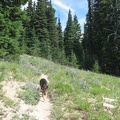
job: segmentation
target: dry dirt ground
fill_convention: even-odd
[[[46,98],[46,99],[44,102],[42,97],[40,97],[40,100],[38,104],[36,105],[31,105],[25,104],[25,102],[19,98],[18,99],[18,94],[17,94],[20,90],[21,92],[21,86],[24,86],[25,84],[24,82],[12,81],[3,81],[1,84],[3,85],[2,90],[2,91],[4,95],[5,96],[13,101],[14,101],[15,105],[16,103],[20,106],[17,108],[16,109],[9,106],[6,106],[2,100],[0,102],[0,108],[2,108],[2,112],[0,112],[0,120],[13,120],[14,116],[19,116],[18,120],[22,120],[22,115],[25,114],[29,116],[34,119],[28,119],[31,120],[49,120],[51,112],[52,103],[50,102],[49,98]],[[16,118],[15,120],[17,120]]]

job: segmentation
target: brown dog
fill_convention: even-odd
[[[44,95],[45,97],[45,94],[47,98],[48,83],[47,77],[45,78],[42,74],[42,78],[40,80],[40,85],[42,92],[42,96],[45,101]]]

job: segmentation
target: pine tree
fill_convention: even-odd
[[[83,50],[81,42],[82,42],[81,39],[82,41],[81,36],[82,36],[81,32],[80,23],[79,25],[77,17],[78,16],[74,15],[73,23],[74,27],[74,40],[73,49],[76,56],[78,63],[78,65],[81,69],[83,65]]]
[[[83,40],[85,55],[85,64],[84,62],[85,69],[92,70],[94,65],[94,48],[93,39],[94,41],[93,32],[93,18],[92,9],[93,11],[92,1],[90,0],[88,0],[88,14],[86,16],[86,21],[87,21],[85,25],[84,39]]]
[[[57,28],[58,32],[58,42],[59,48],[61,51],[64,50],[64,42],[62,28],[60,18],[58,18],[58,24]]]
[[[35,1],[33,4],[32,0],[30,0],[28,3],[28,7],[27,8],[24,12],[28,13],[26,14],[28,18],[28,20],[26,20],[24,24],[25,31],[25,35],[24,38],[25,36],[26,49],[26,53],[32,55],[36,55],[34,54],[39,55],[39,51],[40,51],[38,38],[35,31],[35,27],[34,24],[36,11],[35,10]]]
[[[38,38],[39,42],[39,46],[40,50],[39,53],[41,57],[43,57],[48,58],[50,54],[50,44],[48,32],[47,27],[47,22],[45,5],[45,1],[43,0],[38,0],[36,10],[36,15],[35,19],[36,17],[35,26],[36,34]]]
[[[49,35],[50,45],[51,49],[50,47],[51,51],[52,59],[54,61],[58,59],[59,52],[58,54],[59,50],[58,52],[59,49],[58,48],[58,43],[57,30],[56,21],[55,14],[55,10],[52,6],[51,0],[50,1],[50,2],[47,8],[47,13],[46,11],[47,19],[47,27]]]
[[[73,42],[74,38],[73,27],[72,15],[70,10],[69,9],[68,18],[68,19],[66,27],[64,31],[64,42],[65,54],[68,61],[69,62],[73,61],[71,60],[71,56],[73,51]]]
[[[106,31],[105,29],[108,29],[108,25],[110,29],[111,24],[110,26],[110,22],[107,18],[107,14],[108,15],[110,11],[109,6],[110,2],[106,2],[102,0],[100,1],[94,1],[93,10],[94,8],[93,13],[93,26],[94,42],[93,40],[94,44],[94,49],[95,49],[94,53],[97,60],[99,64],[101,71],[102,72],[104,71],[105,72],[102,68],[102,64],[105,63],[101,61],[105,61],[103,59],[104,54],[103,56],[103,52],[105,48],[105,46],[107,39],[108,34],[110,34],[110,31]]]
[[[32,45],[32,39],[33,41],[32,36],[33,38],[32,33],[33,25],[32,21],[33,9],[32,4],[32,0],[30,0],[28,3],[28,8],[27,6],[26,13],[28,14],[26,14],[28,17],[28,21],[26,21],[25,26],[25,32],[26,36],[25,41],[26,41],[27,49],[26,53],[31,55],[32,53],[31,49]]]
[[[62,64],[65,64],[66,60],[65,55],[64,44],[64,40],[63,35],[62,28],[60,20],[60,18],[58,18],[58,23],[57,27],[58,35],[58,43],[59,53],[59,57],[58,62]]]
[[[1,49],[0,47],[1,54],[0,54],[1,56],[0,57],[2,58],[9,59],[7,58],[13,59],[14,56],[16,58],[20,53],[19,42],[22,32],[24,31],[21,20],[22,16],[22,12],[23,13],[20,8],[20,2],[17,6],[13,3],[12,2],[14,1],[8,1],[2,0],[0,3],[1,6],[0,11],[0,16],[3,18],[1,19],[2,25],[0,25],[1,30],[0,31],[0,41]]]
[[[74,51],[72,51],[71,56],[71,61],[67,64],[73,67],[77,67],[77,69],[79,65],[78,64],[78,60]]]
[[[32,43],[31,47],[31,51],[32,53],[31,54],[35,56],[39,56],[39,52],[40,50],[39,45],[39,41],[37,35],[36,35],[34,27],[33,27],[31,31],[32,38],[31,39]]]
[[[120,6],[118,5],[116,0],[109,0],[111,1],[103,0],[97,0],[90,2],[93,3],[90,7],[91,8],[91,17],[92,22],[90,22],[90,18],[89,13],[87,17],[87,22],[85,26],[84,40],[83,43],[86,56],[86,59],[89,52],[88,51],[89,42],[90,36],[92,39],[92,43],[94,50],[93,54],[95,57],[95,59],[97,59],[100,70],[104,73],[118,75],[120,74],[120,67],[119,60],[120,62],[119,51],[120,51],[119,48],[119,27],[118,21],[120,20],[118,13],[118,9]],[[91,33],[88,31],[92,30],[92,34],[88,34]],[[86,65],[88,65],[89,59],[86,63]],[[86,67],[90,68],[89,67],[89,66]],[[90,29],[88,28],[92,28]]]
[[[104,3],[105,8],[108,9],[107,15],[109,16],[106,19],[109,21],[106,24],[105,29],[107,37],[107,42],[105,42],[104,49],[102,49],[102,53],[103,57],[102,57],[103,59],[101,61],[101,67],[102,71],[109,74],[120,75],[120,53],[119,55],[120,51],[120,46],[117,46],[116,42],[120,41],[119,40],[119,24],[120,19],[118,13],[118,8],[120,8],[120,4],[119,6],[118,4],[120,1],[118,3],[117,0],[112,0],[111,3],[107,2],[106,3],[102,2],[103,5]]]

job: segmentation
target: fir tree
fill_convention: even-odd
[[[41,57],[43,57],[48,58],[50,54],[50,45],[48,32],[47,27],[47,21],[45,7],[46,9],[45,5],[45,1],[43,0],[38,0],[36,10],[36,15],[35,19],[36,17],[35,26],[36,34],[38,38],[39,42],[39,46],[40,50],[39,53]]]
[[[119,34],[119,23],[118,25],[120,18],[119,20],[118,14],[119,14],[118,10],[120,7],[117,2],[118,1],[113,0],[109,1],[105,0],[96,0],[92,1],[88,1],[90,5],[89,11],[91,11],[91,15],[89,13],[87,17],[87,22],[85,26],[84,40],[83,43],[86,57],[87,59],[89,55],[93,55],[90,53],[89,52],[89,45],[92,45],[94,49],[93,49],[94,51],[92,53],[97,62],[98,60],[98,66],[103,73],[118,75],[120,74],[120,67],[119,60],[120,62],[119,51]],[[87,60],[86,63],[87,68],[91,67],[89,66],[90,62],[88,58]],[[90,44],[90,39],[92,40],[92,44]],[[91,20],[90,17],[90,15],[91,16]],[[91,32],[92,30],[92,34]]]
[[[19,41],[22,33],[24,30],[22,24],[21,17],[22,19],[22,13],[23,13],[20,8],[20,2],[17,6],[13,3],[12,2],[14,1],[8,1],[2,0],[0,3],[1,6],[0,11],[0,16],[3,18],[1,19],[2,25],[0,25],[1,30],[0,31],[0,42],[1,46],[0,50],[1,52],[0,57],[3,58],[7,59],[10,58],[17,57],[20,53]]]
[[[28,2],[28,6],[26,10],[24,11],[27,13],[28,21],[26,21],[24,25],[25,31],[25,37],[26,49],[26,53],[32,55],[39,55],[39,53],[40,51],[38,38],[35,31],[35,27],[34,24],[36,11],[35,10],[35,1],[33,4],[32,0],[31,0]]]
[[[90,0],[88,0],[88,14],[86,16],[86,21],[87,21],[85,25],[85,29],[83,43],[84,45],[85,59],[84,63],[85,69],[92,70],[94,65],[94,50],[93,37],[94,39],[93,34],[93,20],[92,16],[93,18],[92,13],[92,9],[93,5],[92,7],[92,1]]]
[[[60,18],[58,18],[58,24],[57,28],[58,32],[58,42],[59,48],[61,51],[64,50],[64,42],[62,29],[61,22],[60,23]]]
[[[74,29],[74,40],[73,49],[76,56],[76,58],[78,62],[78,66],[82,68],[83,64],[83,50],[81,42],[82,42],[81,39],[82,41],[81,35],[82,37],[81,32],[80,23],[79,25],[77,17],[75,14],[74,16],[73,23],[74,27],[73,31]]]
[[[73,42],[74,38],[73,27],[72,15],[70,10],[69,9],[68,18],[68,19],[66,27],[64,31],[64,42],[65,54],[68,61],[69,62],[73,61],[71,59],[71,57],[73,49]]]
[[[59,63],[64,64],[65,64],[66,60],[64,46],[64,40],[63,35],[62,28],[60,20],[60,18],[58,18],[58,23],[57,27],[58,35],[58,41],[59,55],[59,60],[58,58]]]
[[[56,21],[55,14],[55,10],[52,6],[51,0],[50,1],[49,6],[47,8],[47,13],[46,11],[47,19],[47,27],[49,35],[50,45],[51,53],[52,57],[52,61],[53,59],[54,61],[58,59],[59,52],[58,54],[59,50],[58,52],[58,43],[57,30]]]
[[[32,4],[32,0],[31,0],[28,2],[28,6],[26,10],[28,18],[28,21],[26,21],[25,26],[25,30],[26,36],[25,40],[26,40],[27,49],[26,53],[31,55],[32,53],[31,49],[32,45],[32,39],[33,41],[32,36],[33,38],[32,33],[33,25],[32,21],[33,9]]]

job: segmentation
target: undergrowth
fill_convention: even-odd
[[[22,91],[18,93],[20,98],[24,100],[26,104],[36,105],[39,101],[40,96],[39,98],[39,92],[35,86],[32,85],[34,84],[29,84],[28,82],[25,86],[21,87],[22,89]]]
[[[22,114],[21,116],[17,115],[16,115],[11,119],[14,120],[36,120],[36,119],[26,114]]]
[[[19,103],[17,101],[16,103],[8,97],[4,96],[3,96],[2,100],[6,106],[8,106],[14,109],[20,108],[19,107]]]

